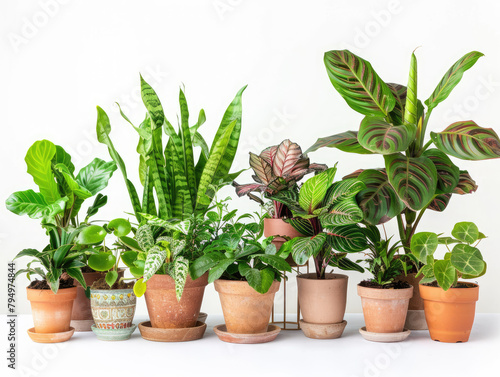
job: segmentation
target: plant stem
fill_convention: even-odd
[[[409,240],[411,241],[412,236],[414,235],[418,225],[424,213],[428,207],[429,206],[426,206],[420,211],[418,216],[414,224],[410,234],[409,235]]]
[[[405,240],[405,236],[406,232],[404,226],[402,216],[402,214],[401,213],[397,215],[397,219],[399,232],[401,241],[404,245]]]

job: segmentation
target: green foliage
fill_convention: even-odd
[[[415,234],[412,240],[411,247],[412,254],[420,261],[424,264],[417,276],[423,273],[422,283],[428,283],[436,281],[438,285],[446,291],[451,287],[456,287],[459,278],[470,279],[480,277],[486,272],[486,264],[483,259],[482,255],[477,246],[480,241],[485,238],[484,234],[480,233],[476,225],[470,222],[459,222],[454,227],[452,231],[452,237],[443,237],[434,233],[428,232],[423,232]],[[434,254],[437,249],[439,244],[445,245],[448,250],[443,259],[439,260],[435,258]],[[450,250],[450,246],[454,244],[453,248]]]

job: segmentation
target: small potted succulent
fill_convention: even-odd
[[[262,193],[267,199],[283,191],[298,192],[298,182],[307,174],[314,172],[325,170],[327,165],[311,164],[308,157],[303,154],[301,148],[298,144],[286,139],[279,144],[266,148],[258,155],[250,153],[249,163],[254,173],[253,178],[255,183],[240,185],[233,181],[237,195],[241,197],[245,195],[261,204],[267,206],[269,217],[264,218],[264,237],[274,236],[273,243],[279,249],[286,240],[303,235],[286,221],[294,216],[292,212],[285,203],[274,200],[266,204],[260,197],[256,196],[254,192]]]
[[[268,238],[262,243],[258,241],[262,234],[258,220],[244,224],[239,221],[233,221],[237,211],[225,212],[221,210],[217,215],[218,223],[214,228],[216,233],[213,241],[203,249],[204,255],[198,258],[190,267],[191,275],[195,277],[200,276],[209,271],[208,278],[209,283],[214,282],[215,288],[219,295],[226,325],[215,326],[214,330],[222,341],[237,343],[259,343],[268,342],[276,338],[281,328],[269,324],[275,294],[278,290],[285,271],[291,271],[290,265],[286,262],[283,256],[278,254],[276,247]],[[245,218],[252,215],[246,214]]]
[[[282,246],[283,253],[290,253],[297,264],[302,265],[312,257],[316,272],[297,276],[299,302],[302,314],[301,327],[306,336],[314,338],[335,338],[340,337],[347,323],[343,320],[346,304],[348,275],[327,272],[327,267],[336,267],[346,270],[356,270],[362,272],[363,268],[346,257],[348,253],[358,252],[366,249],[367,245],[364,229],[357,224],[363,220],[363,214],[356,201],[356,195],[365,188],[364,183],[356,179],[350,179],[334,182],[336,167],[326,170],[308,179],[298,191],[283,191],[270,198],[288,206],[294,214],[289,223],[303,235],[288,241]]]
[[[413,295],[413,288],[409,283],[398,280],[399,276],[406,273],[409,266],[406,262],[404,256],[397,256],[400,245],[399,241],[391,245],[391,239],[382,240],[377,226],[367,226],[365,230],[367,237],[369,251],[367,255],[368,270],[374,277],[361,282],[358,286],[358,294],[361,298],[365,323],[365,327],[361,328],[360,332],[365,339],[373,341],[391,342],[405,340],[411,331],[404,329],[410,297]]]
[[[477,245],[485,236],[473,222],[459,222],[454,227],[451,233],[452,237],[446,237],[430,232],[421,232],[414,235],[411,245],[411,250],[413,254],[423,265],[418,274],[423,276],[419,286],[420,294],[423,299],[425,315],[431,338],[438,341],[450,343],[467,342],[469,338],[474,319],[476,302],[478,300],[479,288],[477,284],[460,280],[461,279],[474,279],[485,274],[487,266]],[[447,249],[442,259],[436,259],[435,253],[439,245],[443,245]]]
[[[116,167],[113,162],[107,163],[97,158],[74,175],[75,168],[71,161],[71,156],[61,147],[47,140],[36,141],[29,149],[25,159],[29,173],[38,187],[39,193],[31,189],[13,193],[6,201],[7,209],[18,215],[27,215],[33,219],[40,219],[42,225],[49,237],[49,244],[41,251],[30,249],[23,250],[16,257],[28,256],[36,258],[28,264],[27,268],[19,270],[17,274],[26,273],[29,279],[32,275],[40,275],[43,280],[32,281],[27,290],[29,299],[32,303],[35,326],[34,330],[29,332],[33,340],[43,342],[55,342],[69,339],[75,330],[72,316],[75,298],[79,302],[78,307],[84,306],[89,300],[84,296],[87,283],[81,269],[85,264],[85,252],[74,249],[74,241],[81,230],[89,226],[89,218],[97,213],[98,209],[106,203],[106,198],[99,194],[94,203],[88,210],[85,219],[81,224],[78,220],[78,214],[84,201],[94,195],[107,186],[108,181]],[[86,311],[80,312],[85,320]],[[41,266],[35,266],[34,262],[39,262]]]
[[[88,256],[87,265],[94,270],[102,273],[101,278],[93,283],[90,289],[90,298],[92,315],[95,323],[91,328],[99,340],[128,340],[137,326],[132,324],[136,306],[136,297],[133,291],[133,282],[124,282],[129,279],[123,278],[123,269],[119,269],[120,260],[131,266],[137,259],[139,253],[128,248],[122,240],[131,232],[132,228],[129,220],[117,218],[102,226],[92,225],[82,230],[76,240],[76,244],[84,249]],[[118,239],[112,250],[105,242],[106,236],[111,233]]]

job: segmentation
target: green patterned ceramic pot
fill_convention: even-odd
[[[90,290],[91,294],[90,298],[92,314],[95,324],[92,329],[99,339],[108,340],[122,340],[129,339],[136,326],[132,324],[136,306],[136,297],[131,289],[122,289],[120,290]]]

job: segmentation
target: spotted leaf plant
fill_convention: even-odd
[[[324,147],[336,148],[349,153],[381,155],[385,166],[380,168],[359,170],[348,176],[364,182],[366,187],[358,192],[356,199],[364,215],[364,223],[371,225],[382,224],[396,217],[401,241],[406,253],[410,255],[410,243],[424,212],[428,210],[444,211],[453,195],[461,195],[475,192],[478,186],[466,170],[461,170],[450,157],[466,160],[480,160],[500,158],[500,139],[493,129],[481,127],[471,120],[457,121],[440,132],[427,132],[431,114],[436,107],[447,98],[462,78],[464,72],[471,68],[483,54],[476,51],[469,52],[453,64],[444,75],[431,95],[422,103],[417,96],[417,59],[415,53],[411,54],[408,82],[406,86],[383,81],[369,62],[347,50],[333,50],[325,53],[324,62],[332,85],[352,109],[363,115],[358,131],[349,131],[318,139],[305,153],[311,152]]]
[[[430,232],[424,232],[416,233],[412,239],[411,246],[411,252],[423,265],[417,276],[423,275],[421,282],[423,284],[436,282],[445,291],[453,287],[457,287],[459,283],[458,279],[473,279],[481,276],[485,274],[487,266],[480,251],[477,247],[480,241],[486,237],[483,233],[479,232],[478,228],[473,222],[459,222],[454,227],[451,233],[452,237],[444,237],[438,234]],[[436,259],[435,253],[439,245],[444,245],[447,251],[444,255],[444,259]]]

